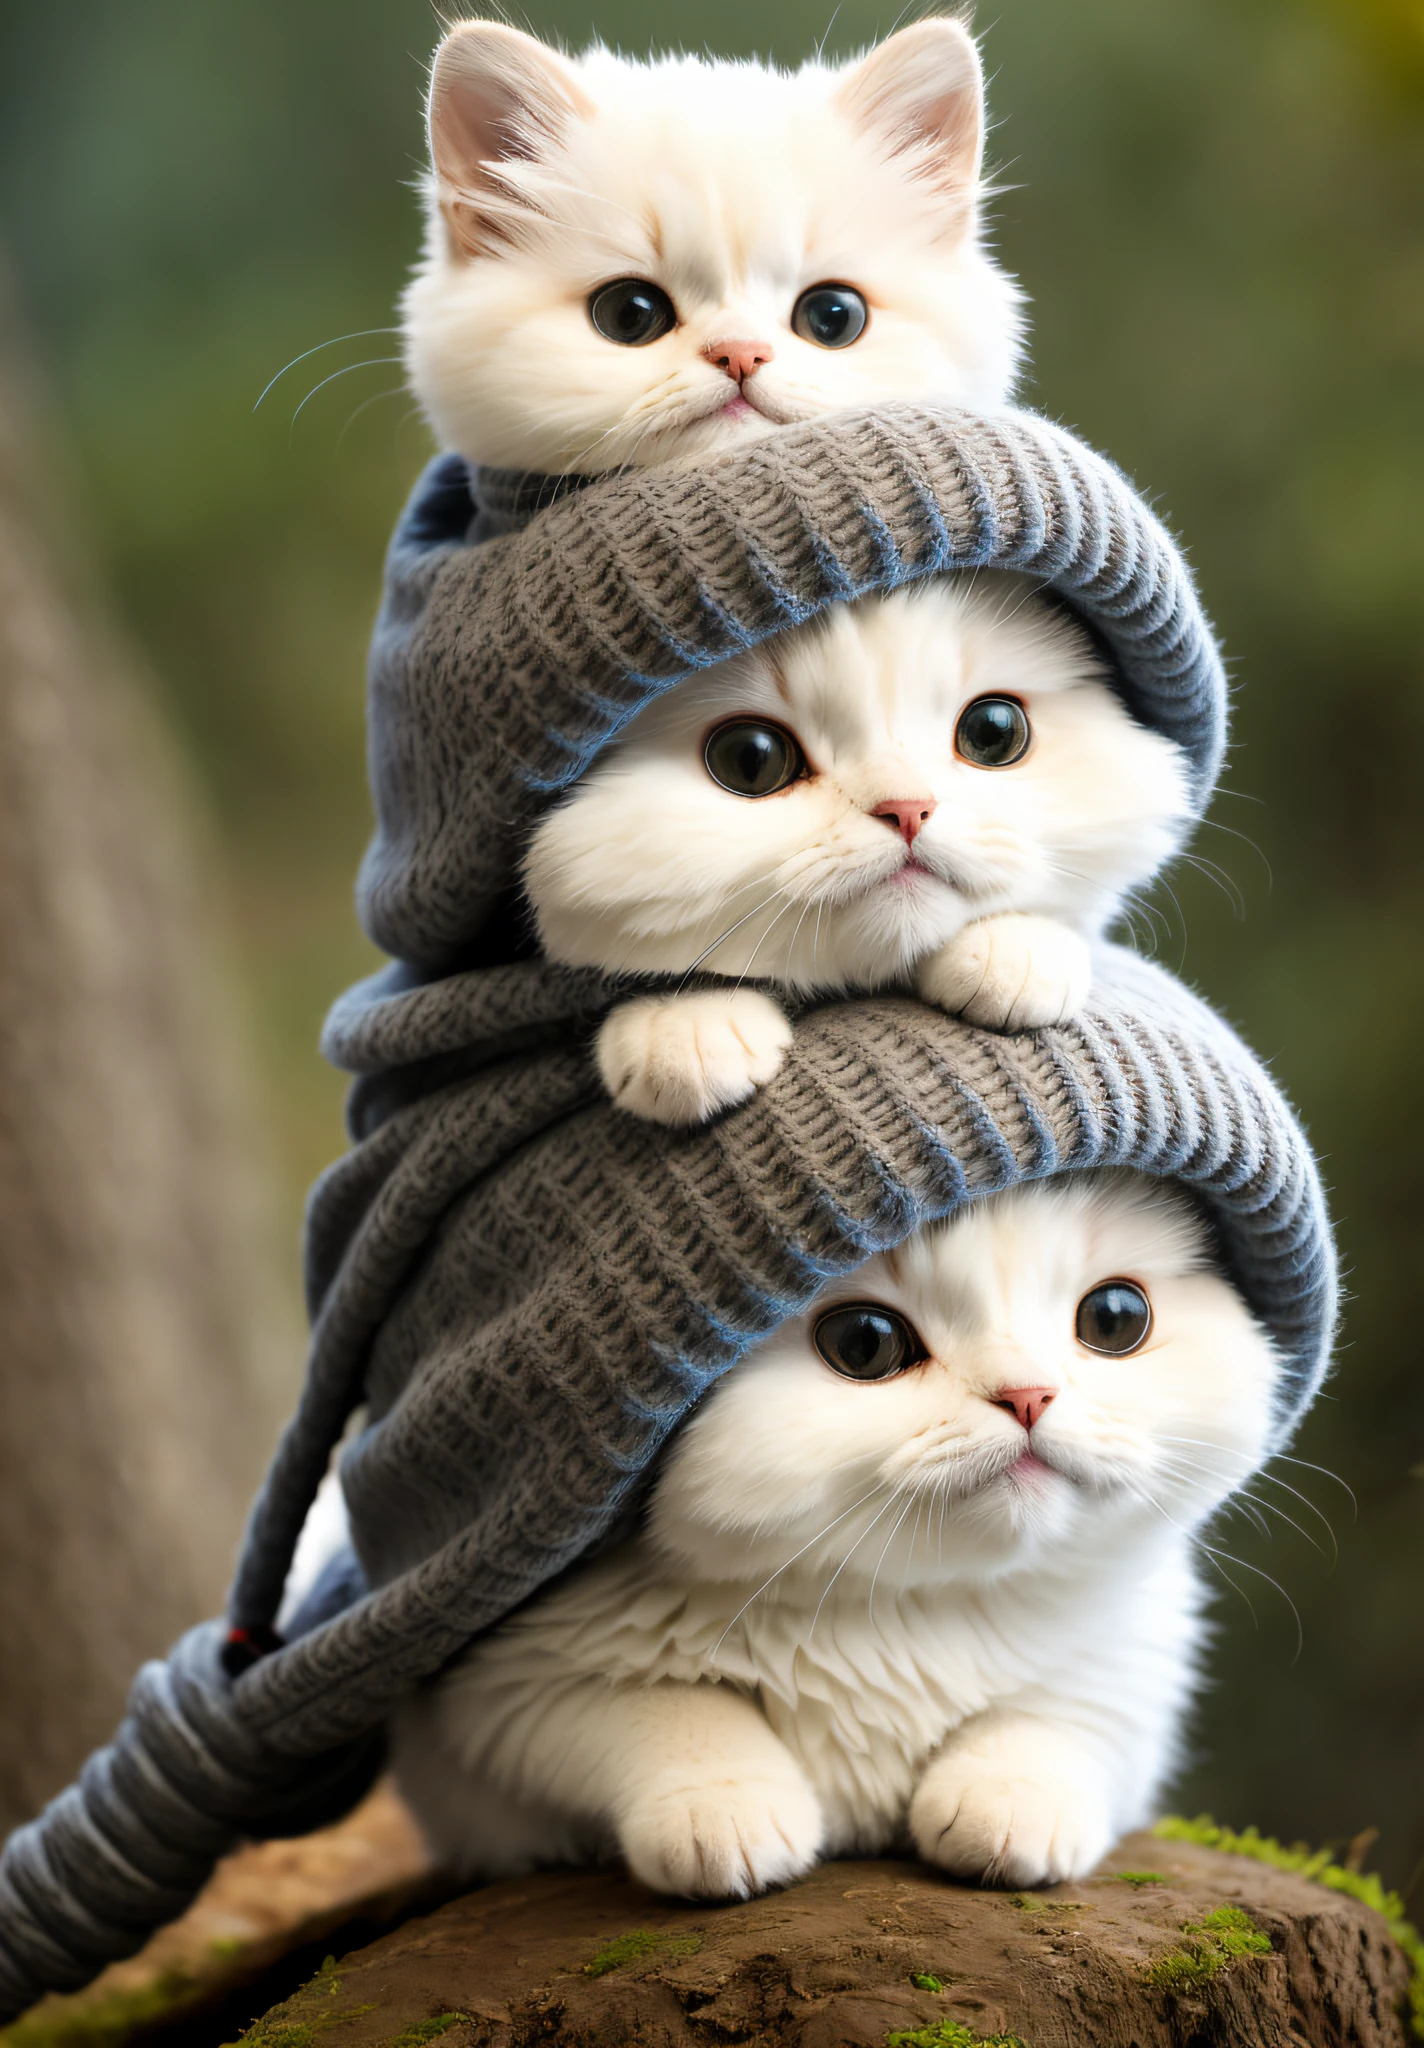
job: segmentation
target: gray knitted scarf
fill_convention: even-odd
[[[754,1100],[703,1129],[679,1133],[629,1118],[602,1099],[587,1047],[594,1025],[628,984],[550,966],[533,954],[511,887],[529,824],[652,694],[698,667],[845,597],[968,566],[1029,571],[1090,625],[1133,714],[1184,745],[1204,803],[1223,749],[1224,691],[1219,660],[1176,548],[1114,469],[1031,416],[893,407],[789,431],[695,473],[620,476],[577,489],[433,464],[397,530],[373,652],[371,746],[379,825],[361,882],[367,926],[399,963],[342,999],[327,1028],[327,1054],[353,1073],[352,1148],[314,1191],[306,1250],[314,1335],[303,1396],[252,1515],[227,1622],[204,1624],[138,1677],[118,1736],[0,1859],[0,2012],[84,1980],[181,1909],[240,1835],[299,1831],[345,1810],[376,1768],[379,1726],[394,1700],[626,1522],[657,1451],[710,1382],[836,1275],[972,1198],[1049,1174],[1125,1165],[1182,1182],[1205,1208],[1227,1270],[1284,1355],[1279,1442],[1310,1400],[1324,1368],[1336,1304],[1333,1252],[1317,1176],[1304,1135],[1265,1072],[1214,1013],[1158,969],[1107,948],[1087,1013],[1066,1027],[1016,1037],[980,1031],[899,996],[804,1005],[786,1065]],[[334,1446],[361,1405],[367,1420],[342,1462],[356,1550],[284,1647],[271,1633],[296,1538]]]

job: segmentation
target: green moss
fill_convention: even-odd
[[[699,1933],[675,1934],[669,1931],[635,1929],[608,1942],[583,1966],[584,1974],[599,1977],[655,1954],[662,1960],[670,1962],[682,1961],[696,1954],[702,1946],[703,1936]]]
[[[1270,1953],[1271,1941],[1241,1908],[1224,1904],[1199,1920],[1183,1923],[1181,1945],[1152,1964],[1147,1971],[1149,1981],[1160,1988],[1183,1991],[1201,1985],[1239,1957]]]
[[[917,1988],[933,1993],[941,1993],[944,1988],[944,1981],[935,1974],[928,1972],[922,1972],[911,1975],[910,1982]]]
[[[1152,1871],[1114,1872],[1115,1880],[1137,1889],[1149,1886],[1163,1884],[1168,1881],[1163,1873]]]
[[[97,1994],[92,1990],[50,1998],[0,2031],[0,2048],[123,2048],[132,2039],[183,2017],[189,2010],[212,2000],[232,1974],[227,1967],[244,1955],[252,1944],[229,1935],[210,1941],[206,1950],[214,1967],[209,1971],[200,1960],[191,1968],[172,1968],[131,1989]],[[334,1992],[339,1984],[334,1958],[328,1957],[310,1985]],[[279,2048],[309,2048],[305,2041],[283,2041]]]
[[[947,2019],[926,2027],[887,2035],[885,2048],[1028,2048],[1018,2035],[980,2036],[963,2023]]]
[[[241,2040],[253,2048],[260,2043],[263,2048],[312,2048],[317,2029],[309,2023],[273,2026],[264,2020],[260,2020],[241,2035]]]
[[[314,2048],[317,2036],[376,2010],[371,2002],[339,2011],[318,2009],[307,2011],[314,2001],[334,1999],[340,1991],[342,1979],[334,1957],[328,1956],[313,1977],[287,2000],[245,2030],[239,2038],[241,2048]],[[223,2048],[238,2048],[238,2043],[228,2043]]]
[[[1274,1838],[1262,1836],[1253,1826],[1241,1832],[1217,1825],[1208,1814],[1192,1820],[1170,1815],[1157,1823],[1153,1832],[1162,1839],[1184,1841],[1250,1858],[1301,1876],[1353,1898],[1383,1915],[1392,1938],[1407,1957],[1411,1970],[1411,2014],[1415,2036],[1424,2042],[1424,1940],[1407,1918],[1400,1895],[1385,1888],[1376,1874],[1351,1871],[1333,1861],[1328,1851],[1312,1851],[1303,1843],[1287,1848]]]
[[[422,2048],[424,2044],[440,2037],[454,2027],[467,2022],[470,2016],[460,2011],[451,2010],[414,2023],[385,2044],[385,2048]]]
[[[240,2048],[313,2048],[318,2036],[334,2028],[344,2025],[377,2009],[373,2003],[367,2003],[336,2013],[322,2013],[308,2020],[299,2018],[279,2024],[276,2014],[264,2016],[239,2036]],[[239,2048],[239,2044],[225,2044],[225,2048]]]
[[[208,1987],[184,1971],[170,1970],[141,1987],[96,1998],[82,1995],[44,2001],[39,2007],[0,2030],[0,2048],[118,2048],[154,2024],[176,2017],[203,1995]]]

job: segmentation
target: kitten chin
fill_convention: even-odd
[[[1105,1173],[988,1198],[859,1269],[734,1367],[695,1410],[665,1460],[640,1537],[572,1577],[496,1631],[397,1719],[394,1752],[401,1783],[440,1854],[469,1874],[492,1875],[611,1852],[657,1889],[728,1898],[788,1880],[826,1853],[882,1853],[908,1841],[953,1875],[1019,1886],[1085,1875],[1119,1832],[1145,1818],[1175,1755],[1203,1628],[1192,1535],[1266,1455],[1279,1359],[1233,1290],[1211,1267],[1203,1223],[1182,1195],[1137,1175]]]
[[[404,350],[411,383],[441,443],[474,461],[560,474],[706,459],[796,420],[892,398],[936,398],[988,409],[1008,399],[1022,352],[1022,296],[985,249],[981,230],[983,85],[975,44],[958,22],[933,19],[900,32],[852,66],[811,63],[792,75],[765,66],[676,56],[638,64],[599,47],[571,60],[496,22],[460,23],[437,52],[429,104],[431,161],[426,252],[403,303]],[[625,304],[595,326],[598,292],[631,279],[653,294],[647,319]],[[813,294],[827,286],[852,295],[838,312]]]

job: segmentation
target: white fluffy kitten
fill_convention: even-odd
[[[715,455],[788,422],[892,397],[936,397],[984,408],[1007,398],[1020,351],[1019,293],[980,246],[983,81],[973,40],[955,20],[928,20],[899,32],[851,67],[809,63],[792,75],[760,65],[675,57],[637,64],[599,47],[570,60],[498,22],[464,22],[452,30],[436,55],[429,100],[429,228],[425,257],[404,301],[406,355],[411,383],[443,445],[476,461],[548,473],[589,472]]]
[[[937,583],[845,607],[687,681],[648,705],[534,832],[524,878],[543,948],[554,961],[616,970],[749,976],[804,993],[915,986],[925,999],[985,1025],[1018,1029],[1056,1022],[1078,1010],[1090,986],[1091,947],[1129,887],[1144,882],[1175,849],[1191,813],[1184,759],[1174,743],[1134,722],[1111,690],[1084,632],[1010,577]],[[601,1073],[614,1099],[635,1112],[669,1122],[695,1121],[745,1097],[776,1070],[791,1037],[786,1014],[769,992],[730,983],[724,989],[632,999],[610,1013],[596,1043]]]
[[[1124,1829],[1144,1821],[1173,1755],[1203,1625],[1191,1535],[1266,1455],[1277,1361],[1271,1343],[1208,1261],[1203,1226],[1181,1195],[1126,1173],[1018,1191],[984,1201],[841,1281],[719,1381],[674,1442],[637,1539],[571,1576],[482,1641],[397,1718],[394,1741],[399,1782],[439,1855],[468,1875],[514,1874],[547,1862],[619,1854],[639,1879],[666,1892],[729,1898],[794,1878],[823,1855],[878,1852],[907,1843],[953,1875],[1018,1886],[1083,1875]]]

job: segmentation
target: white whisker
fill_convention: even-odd
[[[836,1582],[862,1544],[883,1516],[894,1503],[896,1493],[892,1492],[889,1498],[882,1506],[848,1551],[835,1570],[823,1591],[807,1634],[808,1641],[813,1634],[821,1612]]]
[[[319,344],[290,360],[264,387],[254,404],[253,411],[257,410],[267,395],[288,371],[318,352],[349,340],[387,334],[397,334],[401,331],[398,327],[388,326],[356,331]]]
[[[745,924],[774,901],[780,890],[775,890],[730,926],[723,930],[713,942],[697,955],[685,972],[679,985],[679,994],[686,986],[687,982],[700,966]]]
[[[402,359],[398,357],[368,359],[346,366],[322,380],[309,391],[293,412],[291,425],[295,425],[296,420],[309,402],[326,386],[344,376],[366,368],[389,365],[399,365]]]
[[[377,404],[406,394],[406,387],[401,385],[373,395],[360,403],[349,415],[337,439],[335,446],[338,451],[354,422],[370,408]]]
[[[777,1579],[843,1521],[874,1497],[888,1482],[881,1481],[871,1488],[849,1507],[829,1522],[804,1544],[760,1585],[731,1618],[710,1653],[709,1662],[715,1662],[717,1654],[730,1631],[750,1608],[770,1587]]]
[[[913,1500],[907,1499],[905,1507],[893,1526],[880,1554],[871,1580],[867,1602],[867,1613],[869,1625],[874,1628],[874,1597],[881,1569],[886,1557],[902,1526]],[[923,1493],[911,1498],[916,1502],[916,1520],[911,1535],[908,1554],[912,1557],[915,1537],[924,1504]]]

